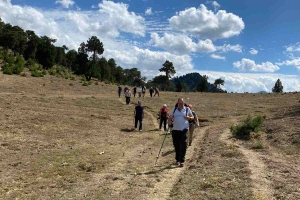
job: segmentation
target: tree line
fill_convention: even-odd
[[[219,85],[224,85],[225,81],[220,78],[215,80],[214,84],[208,83],[208,76],[193,77],[185,78],[185,76],[172,78],[176,73],[175,67],[171,61],[167,60],[163,63],[159,71],[163,73],[146,82],[146,77],[142,77],[141,72],[136,68],[124,69],[116,63],[113,57],[107,60],[104,56],[100,57],[104,52],[104,44],[94,35],[86,41],[81,43],[76,51],[75,49],[69,50],[66,45],[60,46],[55,46],[56,40],[47,36],[37,36],[34,31],[30,30],[25,31],[18,26],[14,26],[8,23],[3,22],[0,17],[0,45],[3,49],[0,53],[0,59],[4,60],[2,68],[3,72],[7,74],[20,74],[25,67],[29,68],[33,76],[42,76],[46,74],[48,69],[52,75],[55,74],[53,67],[56,67],[55,70],[68,70],[75,74],[84,76],[88,82],[93,78],[110,83],[114,83],[127,85],[131,85],[153,87],[157,87],[165,91],[169,91],[186,92],[190,91],[209,92],[226,92],[221,89]],[[274,92],[282,91],[282,85],[279,79],[272,91]],[[194,79],[194,82],[189,81]]]
[[[25,31],[18,26],[14,26],[8,23],[3,22],[0,17],[0,46],[3,48],[1,52],[0,59],[5,60],[1,70],[8,74],[20,74],[25,67],[32,67],[31,65],[37,65],[43,70],[49,70],[55,66],[61,66],[71,71],[77,75],[83,75],[86,79],[88,81],[94,78],[111,83],[127,84],[130,85],[135,84],[139,85],[144,84],[146,78],[141,76],[141,72],[137,68],[125,69],[118,65],[113,58],[107,59],[104,57],[98,57],[104,53],[103,43],[95,36],[93,36],[86,41],[88,42],[82,42],[77,50],[73,49],[70,51],[66,45],[60,46],[55,46],[56,40],[47,36],[37,36],[34,31],[30,30]]]

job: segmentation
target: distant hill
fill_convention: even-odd
[[[261,94],[267,94],[269,92],[263,91],[261,91],[257,93]]]
[[[174,84],[178,83],[179,81],[186,84],[189,88],[192,91],[200,82],[200,81],[203,77],[198,73],[191,73],[178,77],[173,78],[172,80]],[[208,88],[208,92],[224,92],[223,90],[219,89],[213,85],[214,84],[209,83]]]

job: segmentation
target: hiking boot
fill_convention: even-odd
[[[142,130],[138,130],[141,132],[142,132]]]
[[[184,163],[181,163],[177,166],[181,167],[184,167]]]
[[[181,162],[177,161],[172,164],[178,166],[181,164],[179,163]]]

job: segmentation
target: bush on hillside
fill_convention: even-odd
[[[35,70],[33,71],[31,71],[31,76],[34,77],[44,77],[44,75],[43,71]]]
[[[12,56],[8,55],[4,60],[5,64],[2,66],[2,70],[4,74],[8,74],[10,75],[15,74],[19,74],[24,70],[24,66],[25,62],[23,58],[21,56],[17,56],[16,58]]]
[[[6,63],[2,66],[2,70],[4,74],[12,75],[13,73],[13,68],[14,68],[13,64],[10,64]]]
[[[239,125],[234,125],[230,127],[231,133],[232,131],[233,136],[239,139],[244,139],[249,140],[250,138],[251,132],[257,132],[261,131],[262,126],[264,121],[264,118],[261,116],[254,117],[248,116],[248,117],[244,122],[243,124]]]

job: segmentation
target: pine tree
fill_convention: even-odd
[[[281,82],[280,79],[278,79],[275,84],[276,85],[272,88],[272,92],[275,93],[282,93],[283,91],[283,87]]]

